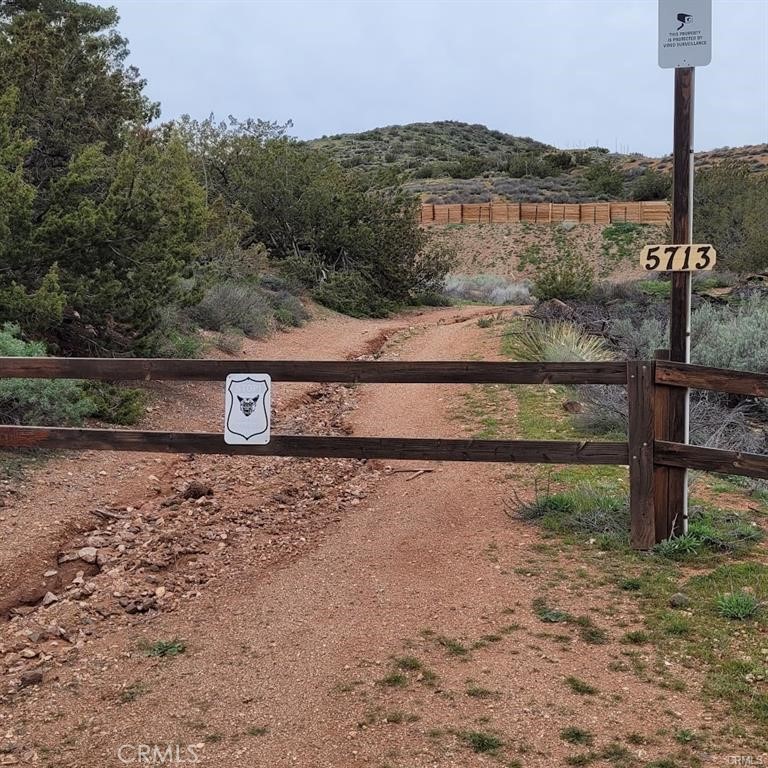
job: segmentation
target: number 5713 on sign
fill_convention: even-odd
[[[649,245],[642,250],[640,261],[642,267],[648,271],[687,271],[712,270],[716,263],[717,252],[712,245],[704,244],[683,244],[679,245]]]

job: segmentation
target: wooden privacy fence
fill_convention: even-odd
[[[607,224],[618,222],[665,225],[670,221],[671,210],[668,201],[645,201],[641,202],[616,202],[569,204],[549,203],[515,203],[499,202],[475,204],[422,204],[420,214],[421,225],[455,223],[459,224],[478,223],[510,223],[522,221],[543,224],[565,221],[594,224]]]
[[[274,435],[267,445],[225,445],[222,433],[152,431],[0,425],[0,449],[24,448],[83,449],[275,456],[400,459],[559,464],[628,465],[630,481],[631,544],[638,549],[647,549],[680,529],[680,506],[667,491],[667,473],[689,468],[768,479],[768,457],[687,445],[666,439],[670,432],[668,413],[673,390],[688,387],[768,398],[768,376],[661,361],[534,363],[478,362],[247,361],[142,359],[0,358],[0,378],[57,378],[117,381],[146,380],[224,381],[229,373],[267,373],[277,382],[516,384],[597,384],[626,386],[629,413],[627,441],[484,440],[425,438],[308,436]]]

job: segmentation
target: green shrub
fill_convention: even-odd
[[[503,746],[502,740],[495,736],[484,732],[471,731],[460,734],[462,739],[475,753],[491,753],[496,751]]]
[[[266,338],[274,327],[274,312],[264,293],[256,286],[242,282],[229,281],[211,286],[206,292],[201,302],[191,310],[191,317],[204,328],[209,330],[220,331],[227,327],[238,328],[248,336],[256,338]]]
[[[338,312],[355,317],[385,317],[396,309],[396,305],[377,292],[376,287],[359,272],[352,271],[334,272],[313,291],[314,298],[320,303]]]
[[[744,620],[755,617],[761,608],[760,603],[756,597],[752,594],[747,592],[740,591],[725,594],[718,597],[716,604],[718,612],[722,617],[734,620]]]
[[[752,174],[748,165],[743,163],[723,162],[714,167],[697,171],[695,176],[694,197],[694,242],[716,244],[718,251],[718,265],[739,272],[764,270],[768,268],[768,183],[762,174]]]
[[[576,253],[572,245],[567,239],[564,232],[556,229],[552,232],[556,251],[551,255],[537,257],[537,267],[534,279],[534,293],[537,299],[541,301],[552,299],[568,300],[586,298],[593,289],[595,279],[593,267]]]
[[[762,539],[763,535],[760,528],[745,521],[737,513],[704,510],[698,507],[692,507],[687,533],[663,540],[654,547],[656,554],[669,559],[684,559],[697,556],[702,553],[728,553],[748,549]]]
[[[146,341],[145,348],[147,354],[154,357],[167,358],[189,359],[198,357],[202,354],[203,343],[197,332],[196,328],[191,324],[188,317],[175,306],[171,305],[163,308],[158,314],[158,319],[156,327]]]
[[[537,493],[532,501],[522,502],[518,500],[516,506],[517,514],[524,520],[539,522],[546,529],[562,533],[574,533],[593,536],[598,535],[620,538],[626,537],[629,524],[629,512],[626,498],[616,496],[614,489],[593,483],[580,483],[571,489],[553,493],[546,492],[542,494]]]
[[[54,264],[34,291],[26,289],[21,285],[14,283],[7,287],[0,287],[0,316],[24,328],[27,333],[36,334],[49,333],[61,323],[66,302],[66,297],[60,286],[58,265]]]
[[[147,401],[147,395],[145,391],[137,388],[123,387],[102,382],[85,382],[82,386],[84,392],[93,404],[93,409],[90,415],[104,422],[128,426],[136,424],[144,415]]]
[[[581,327],[569,322],[560,321],[546,322],[535,320],[526,320],[517,326],[518,330],[509,332],[505,340],[505,352],[519,361],[530,362],[604,361],[613,359],[614,355],[602,338],[590,335]]]
[[[664,200],[669,199],[672,189],[672,180],[670,175],[652,169],[648,169],[641,174],[633,183],[631,189],[631,199],[638,201],[643,201]]]
[[[764,354],[768,346],[768,298],[761,296],[754,297],[735,306],[718,307],[707,303],[698,308],[692,315],[691,361],[695,363],[708,366],[764,372],[768,371],[768,355]]]
[[[63,379],[48,380],[44,379],[0,379],[0,424],[25,424],[45,426],[68,425],[80,425],[83,419],[93,414],[96,408],[94,402],[84,391],[80,382]],[[40,357],[45,355],[45,346],[38,342],[26,342],[19,337],[19,327],[7,324],[0,331],[0,356]]]
[[[592,163],[587,169],[584,174],[589,187],[595,194],[616,197],[622,195],[624,187],[624,178],[622,174],[611,161],[606,160]]]
[[[592,733],[584,729],[573,726],[564,728],[560,732],[560,738],[571,744],[590,746],[594,743],[594,737]]]
[[[322,259],[311,252],[301,254],[292,254],[278,262],[278,269],[290,287],[312,290],[318,286],[324,277],[325,271]]]

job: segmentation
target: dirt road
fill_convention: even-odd
[[[80,524],[83,510],[96,505],[145,510],[133,538],[156,547],[176,511],[190,528],[210,525],[216,544],[152,570],[144,559],[125,569],[118,554],[93,579],[106,578],[110,570],[128,583],[113,590],[119,600],[132,578],[147,572],[163,593],[149,609],[128,614],[105,611],[77,634],[70,628],[66,657],[50,647],[42,684],[20,688],[12,681],[0,702],[0,742],[11,759],[54,766],[111,766],[157,763],[170,746],[172,762],[221,767],[393,767],[503,765],[550,766],[585,750],[562,739],[563,728],[591,731],[598,749],[632,742],[627,759],[648,760],[673,752],[672,731],[684,725],[699,728],[711,718],[689,694],[660,688],[651,673],[645,681],[631,670],[617,636],[641,622],[634,605],[559,546],[504,512],[511,480],[525,481],[527,469],[493,465],[417,464],[432,471],[417,476],[397,470],[415,466],[273,459],[261,462],[200,457],[193,460],[92,455],[56,461],[24,489],[15,520],[30,513],[42,526],[10,534],[31,551],[47,540],[45,526],[72,513],[70,531],[56,528],[62,542]],[[451,437],[468,434],[463,410],[466,387],[443,385],[371,385],[363,387],[281,391],[286,428],[318,427],[317,413],[336,414],[324,427],[362,435]],[[370,352],[382,342],[381,332],[394,334],[383,350],[384,359],[496,359],[498,339],[452,310],[376,323],[331,318],[247,351],[250,356],[333,358]],[[537,596],[589,617],[607,633],[608,643],[589,644],[574,627],[543,625],[530,608]],[[215,415],[195,422],[198,429],[217,424],[219,391],[198,386],[173,397]],[[163,507],[162,503],[194,476],[212,484],[213,497]],[[160,658],[140,649],[179,638],[185,652]],[[172,593],[180,596],[165,609],[165,584],[177,573]],[[0,563],[17,561],[4,539]],[[248,526],[254,515],[267,515],[269,525]],[[274,499],[280,517],[270,518],[266,498]],[[206,578],[186,582],[198,563]],[[329,479],[318,498],[313,495],[326,474]],[[49,491],[51,505],[37,507]]]

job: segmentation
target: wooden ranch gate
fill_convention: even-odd
[[[667,439],[678,432],[672,390],[692,388],[768,398],[768,376],[662,361],[534,363],[482,362],[235,361],[146,359],[28,358],[0,357],[0,378],[58,378],[114,381],[149,380],[224,381],[228,373],[267,373],[277,382],[352,383],[556,384],[597,384],[626,386],[629,412],[628,441],[591,441],[495,440],[273,435],[268,445],[226,445],[221,433],[152,431],[0,425],[0,449],[26,448],[110,450],[275,456],[436,460],[451,461],[628,465],[630,481],[631,543],[636,549],[649,549],[659,541],[683,530],[682,500],[673,497],[680,484],[669,479],[688,468],[768,479],[768,457],[687,445]]]

